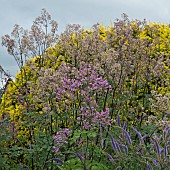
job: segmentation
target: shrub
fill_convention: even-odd
[[[99,167],[103,169],[118,168],[136,168],[140,165],[143,168],[152,169],[158,163],[158,168],[166,168],[169,164],[168,160],[169,134],[169,129],[168,127],[163,130],[164,138],[160,136],[162,128],[157,125],[166,117],[168,122],[169,104],[170,77],[169,70],[169,27],[159,24],[149,24],[136,20],[131,22],[126,15],[123,15],[123,19],[115,21],[114,25],[107,28],[97,24],[93,26],[91,30],[85,30],[78,25],[69,25],[59,38],[55,45],[47,49],[41,54],[33,58],[27,60],[18,73],[15,80],[9,83],[5,92],[2,97],[2,101],[0,105],[0,111],[2,119],[1,124],[4,128],[1,131],[1,148],[3,148],[1,155],[4,167],[9,167],[35,169],[47,168],[67,169],[71,166],[78,169],[95,169]],[[158,128],[159,140],[152,134],[157,131],[153,128]],[[152,116],[155,117],[157,123],[148,122]],[[149,143],[144,141],[149,139]],[[118,123],[115,123],[116,118]]]

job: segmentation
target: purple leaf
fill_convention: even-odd
[[[149,116],[146,115],[144,116],[142,116],[142,120],[143,120]]]
[[[132,143],[131,138],[129,134],[126,130],[123,129],[123,131],[129,144],[132,145]]]
[[[107,153],[107,156],[112,163],[116,163],[115,162],[113,158],[110,154]]]
[[[157,160],[151,158],[150,160],[152,161],[155,166],[158,166],[158,164]]]
[[[142,148],[140,147],[138,147],[138,152],[143,156]]]
[[[119,145],[124,149],[124,150],[127,155],[128,153],[128,147],[126,145],[122,144]]]
[[[156,150],[158,154],[159,156],[160,154],[160,148],[158,143],[155,139],[155,144]]]
[[[136,133],[141,140],[142,136],[141,133],[137,131],[133,126],[132,128]]]
[[[160,150],[160,154],[164,153],[164,148],[163,148],[161,149]]]
[[[52,158],[52,160],[56,161],[60,166],[64,164],[63,163],[61,159],[57,158]]]
[[[148,136],[149,135],[146,135],[142,137],[143,142]]]
[[[147,162],[147,166],[148,170],[153,170],[152,166]]]
[[[117,152],[118,150],[120,154],[121,151],[118,143],[116,143]]]
[[[141,143],[144,143],[145,138],[146,140],[147,135],[146,135],[142,137],[141,133],[138,131],[133,127],[131,128],[135,131],[139,138]]]
[[[170,134],[170,129],[168,129],[168,134]]]
[[[168,152],[166,144],[165,143],[164,150],[164,157],[167,157],[167,152]]]
[[[123,129],[126,130],[127,126],[127,122],[124,122]]]
[[[115,139],[111,136],[111,141],[113,149],[116,153],[117,150],[116,143]]]
[[[85,159],[78,153],[74,153],[81,161]]]

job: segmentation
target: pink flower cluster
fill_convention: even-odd
[[[109,108],[106,108],[105,111],[97,112],[98,104],[96,100],[96,96],[98,93],[98,96],[112,90],[111,85],[109,85],[108,81],[103,79],[98,73],[97,70],[93,69],[91,65],[90,64],[86,66],[80,66],[80,68],[78,69],[74,68],[74,74],[76,75],[72,76],[63,78],[62,86],[59,90],[61,95],[65,94],[68,97],[74,99],[72,100],[76,100],[77,95],[82,98],[81,99],[80,115],[76,119],[79,120],[81,125],[83,125],[83,128],[93,127],[99,124],[102,125],[109,125],[113,122],[109,115]],[[68,70],[71,72],[73,69],[72,67],[72,70]]]
[[[112,125],[110,124],[114,121],[110,118],[109,111],[110,113],[110,109],[108,108],[105,109],[107,110],[100,112],[96,112],[95,116],[92,118],[92,123],[96,123],[97,122],[103,125]]]
[[[91,68],[90,64],[87,68],[85,67],[80,67],[80,70],[77,70],[77,76],[74,78],[64,78],[63,81],[63,88],[68,90],[69,91],[73,92],[79,89],[83,89],[83,86],[87,85],[86,89],[83,90],[88,91],[100,91],[104,90],[106,91],[107,89],[111,90],[111,87],[107,81],[108,80],[103,80],[103,78],[97,74],[96,70]]]
[[[72,79],[68,78],[64,78],[63,87],[72,92],[76,91],[78,88],[82,86],[82,84],[80,80]]]
[[[53,146],[53,148],[54,150],[52,151],[56,153],[59,152],[59,150],[63,145],[68,143],[67,139],[71,131],[67,128],[64,128],[64,129],[57,132],[56,136],[53,136],[53,140],[54,140],[56,146]]]
[[[90,107],[85,107],[87,108],[80,108],[81,113],[82,111],[81,117],[82,115],[83,127],[84,129],[88,128],[92,128],[96,126],[97,125],[101,125],[108,126],[112,124],[113,122],[113,121],[110,116],[109,114],[110,110],[109,108],[105,108],[107,109],[104,111],[99,112],[94,109],[94,107],[88,108]],[[80,120],[80,118],[77,119]]]

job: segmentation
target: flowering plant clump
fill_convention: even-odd
[[[109,126],[113,123],[113,121],[110,117],[109,112],[110,114],[109,110],[111,109],[107,108],[106,107],[106,111],[98,112],[96,111],[94,114],[93,110],[94,112],[93,108],[90,108],[88,111],[88,108],[84,108],[82,109],[81,107],[81,111],[84,113],[80,114],[80,117],[81,115],[83,120],[82,125],[84,129],[89,128],[90,128],[90,129],[96,126],[96,125]],[[79,120],[82,118],[78,117]]]
[[[136,128],[132,127],[132,131],[130,132],[127,131],[127,123],[125,122],[123,127],[120,126],[119,119],[118,123],[118,127],[116,127],[120,129],[120,131],[119,137],[113,137],[112,133],[110,136],[113,152],[112,154],[108,153],[107,154],[108,159],[112,162],[113,166],[121,168],[125,167],[127,163],[126,161],[127,161],[132,165],[137,168],[141,166],[145,166],[146,167],[150,170],[151,169],[164,169],[168,168],[170,163],[168,155],[169,151],[170,153],[169,146],[170,134],[169,127],[165,127],[160,135],[158,135],[156,131],[152,134],[147,133],[149,134],[142,135]],[[133,140],[133,134],[136,135],[135,140],[134,142]],[[136,164],[134,160],[139,160]],[[137,141],[138,138],[138,143]]]
[[[111,87],[107,81],[102,79],[102,77],[98,77],[95,70],[92,69],[89,64],[88,68],[84,67],[80,67],[80,70],[75,69],[77,68],[72,68],[76,77],[72,78],[64,78],[61,87],[59,87],[59,92],[57,93],[62,95],[59,97],[63,99],[66,98],[73,103],[75,103],[75,106],[78,105],[77,111],[75,119],[79,121],[79,124],[83,124],[84,127],[90,126],[92,125],[93,126],[95,122],[103,124],[111,124],[112,120],[110,120],[109,109],[110,108],[103,108],[107,110],[105,111],[98,112],[97,109],[99,109],[99,105],[98,104],[102,98],[99,96],[102,92],[104,94],[109,92],[112,88]],[[67,107],[69,107],[68,104]],[[97,97],[98,94],[98,99]]]
[[[170,109],[170,67],[169,63],[170,47],[170,29],[167,25],[153,23],[149,24],[145,21],[130,21],[127,15],[123,14],[121,19],[117,19],[112,26],[107,28],[99,24],[95,24],[90,30],[86,30],[79,25],[74,24],[67,26],[65,31],[59,37],[57,34],[57,22],[53,21],[47,11],[43,9],[42,16],[38,17],[34,22],[30,32],[15,24],[15,26],[11,36],[5,35],[2,39],[2,45],[6,47],[9,54],[14,57],[20,69],[16,76],[15,80],[10,79],[1,94],[0,113],[0,123],[3,128],[0,129],[0,169],[61,169],[66,170],[71,168],[84,170],[93,169],[103,170],[118,169],[168,169],[170,165],[169,159],[170,131],[169,125],[170,119],[169,115]],[[49,30],[49,25],[51,28],[51,33]]]
[[[59,152],[59,147],[60,149],[63,145],[68,143],[67,139],[71,131],[68,129],[66,128],[57,132],[56,136],[53,136],[53,140],[54,140],[56,146],[53,146],[54,150],[52,151],[56,153]]]

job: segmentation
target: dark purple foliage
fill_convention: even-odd
[[[158,154],[159,156],[160,154],[160,147],[157,141],[155,139],[154,141],[156,150]]]
[[[107,153],[107,156],[112,163],[115,163],[115,161],[111,155]]]
[[[126,145],[122,144],[119,145],[124,149],[124,150],[127,155],[128,153],[128,147]]]
[[[157,160],[151,158],[150,160],[152,161],[155,166],[158,166],[158,164]]]
[[[131,145],[132,145],[132,141],[130,136],[128,132],[124,130],[123,131],[124,135],[125,134],[127,142]]]
[[[148,170],[153,170],[153,168],[150,163],[147,162],[147,166]]]
[[[119,127],[121,127],[120,116],[118,113],[117,122]]]
[[[111,143],[114,151],[117,152],[117,148],[115,139],[111,136]]]
[[[141,133],[137,131],[133,126],[132,128],[136,133],[138,136],[140,140],[142,137]]]
[[[126,130],[127,126],[127,122],[124,122],[123,129]]]
[[[52,160],[56,161],[60,166],[63,165],[63,161],[61,159],[57,158],[52,158]]]

